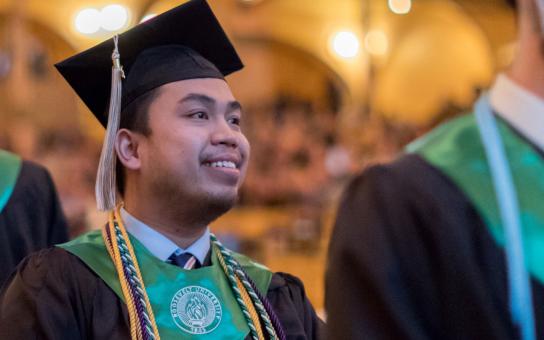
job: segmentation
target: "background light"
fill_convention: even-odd
[[[153,18],[158,15],[154,13],[152,13],[145,15],[140,21],[140,23],[144,22]]]
[[[81,33],[86,34],[92,34],[97,32],[100,28],[100,13],[98,10],[89,8],[90,9],[84,9],[79,12],[76,16],[75,21],[75,26],[77,30]]]
[[[261,0],[239,0],[239,2],[245,5],[255,5],[263,1]]]
[[[391,11],[396,14],[406,14],[410,12],[411,6],[411,0],[388,0],[388,4]]]
[[[367,51],[371,54],[376,55],[385,55],[388,50],[388,39],[384,32],[380,30],[373,30],[368,32],[364,40],[365,47]]]
[[[100,12],[100,24],[103,29],[110,31],[114,31],[118,30],[122,28],[127,24],[128,20],[128,12],[126,8],[120,5],[115,4],[113,5],[109,5],[103,8]]]
[[[335,53],[344,58],[353,58],[358,54],[360,45],[359,40],[356,35],[352,32],[346,31],[342,31],[335,34],[332,40],[332,47]]]

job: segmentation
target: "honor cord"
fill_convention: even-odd
[[[496,122],[490,106],[488,96],[484,93],[476,104],[475,114],[488,162],[496,194],[502,222],[504,227],[506,259],[508,272],[510,307],[513,321],[520,329],[523,340],[536,340],[531,289],[529,275],[525,266],[519,209],[517,197],[506,155]]]

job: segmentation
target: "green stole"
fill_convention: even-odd
[[[495,240],[500,246],[504,246],[505,239],[498,206],[487,160],[480,137],[474,114],[469,114],[453,120],[442,125],[426,135],[407,146],[407,151],[418,154],[431,164],[440,170],[455,183],[474,205]],[[519,204],[524,253],[527,267],[531,275],[544,285],[544,158],[534,148],[518,135],[502,120],[498,118],[497,122],[511,170]]]
[[[22,162],[20,157],[16,155],[0,149],[0,214],[9,200],[14,188],[21,169]]]
[[[244,339],[249,332],[246,321],[232,292],[229,282],[218,261],[216,254],[212,251],[212,265],[191,270],[186,270],[160,260],[154,256],[134,237],[129,236],[139,265],[161,338],[166,339],[184,338],[191,339]],[[125,301],[114,265],[107,251],[100,231],[92,231],[64,244],[58,245],[83,260],[117,295],[121,299]],[[248,258],[239,254],[233,255],[252,279],[261,293],[266,294],[273,274],[265,267],[253,262]]]

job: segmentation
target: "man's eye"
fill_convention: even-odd
[[[208,115],[204,112],[197,112],[190,115],[191,118],[202,119],[208,119]]]
[[[238,117],[232,117],[228,119],[228,122],[231,124],[239,126],[241,122],[241,119]]]

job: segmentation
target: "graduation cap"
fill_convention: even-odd
[[[114,142],[120,120],[120,112],[136,99],[151,90],[165,84],[182,80],[200,78],[222,78],[242,68],[243,64],[225,33],[205,0],[192,0],[140,24],[122,34],[56,64],[57,69],[100,122],[107,130],[99,165],[95,190],[99,210],[112,210],[115,206],[115,167],[116,157],[114,149]]]

